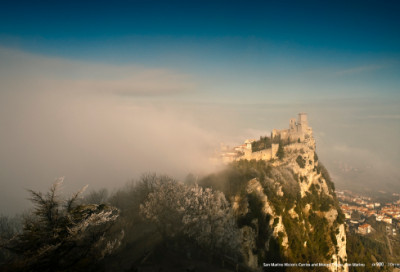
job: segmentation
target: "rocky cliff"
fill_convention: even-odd
[[[319,162],[315,150],[315,141],[312,135],[300,143],[291,144],[284,147],[285,154],[282,160],[274,159],[270,161],[242,161],[236,162],[236,168],[244,171],[247,178],[244,185],[232,198],[233,206],[243,237],[242,249],[244,258],[247,265],[254,268],[261,267],[263,263],[323,263],[332,265],[323,268],[319,267],[315,270],[340,271],[348,271],[347,267],[342,266],[347,260],[344,218],[336,198],[334,186],[327,171]],[[297,271],[298,267],[287,268],[288,271]]]

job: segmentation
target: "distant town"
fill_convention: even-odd
[[[400,229],[400,200],[399,198],[400,194],[394,193],[389,194],[384,191],[378,191],[379,194],[385,194],[389,197],[397,199],[393,201],[384,203],[376,197],[369,197],[353,193],[348,190],[336,190],[336,194],[342,210],[345,215],[348,227],[348,231],[350,231],[364,235],[374,232],[374,228],[368,222],[373,222],[371,221],[386,223],[386,228],[387,234],[393,237],[397,236],[396,230]]]

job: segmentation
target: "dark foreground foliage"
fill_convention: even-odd
[[[130,181],[122,188],[111,193],[103,189],[91,191],[82,201],[77,201],[77,194],[64,202],[60,201],[54,187],[46,196],[30,191],[31,199],[36,205],[35,213],[23,219],[23,230],[12,240],[3,244],[3,249],[8,252],[7,262],[3,265],[4,271],[56,271],[134,271],[139,267],[149,266],[162,268],[175,267],[186,268],[174,263],[165,256],[186,256],[189,261],[184,263],[197,263],[198,271],[207,271],[204,265],[221,264],[222,258],[222,252],[208,252],[184,233],[178,233],[173,237],[163,237],[153,223],[144,220],[140,212],[142,204],[152,198],[148,197],[155,192],[158,182],[172,180],[168,177],[151,173],[144,173],[138,180]],[[247,213],[237,215],[237,223],[240,228],[247,226],[256,233],[255,246],[251,253],[257,255],[259,267],[264,263],[279,262],[304,263],[331,262],[332,249],[337,244],[335,228],[344,222],[344,217],[340,210],[336,197],[331,198],[319,193],[319,185],[313,185],[309,193],[301,197],[299,184],[306,181],[306,177],[294,174],[290,167],[283,166],[275,167],[262,160],[242,160],[230,164],[222,171],[203,177],[188,175],[185,181],[185,186],[192,187],[197,183],[203,187],[223,192],[227,199],[232,203],[234,196],[239,196],[248,207]],[[247,183],[255,177],[262,185],[263,191],[275,212],[274,216],[266,214],[263,209],[263,202],[257,193],[247,191]],[[334,185],[327,170],[320,164],[313,170],[321,174],[327,185],[330,194],[334,197]],[[290,249],[285,254],[282,245],[284,235],[281,231],[276,238],[272,236],[273,230],[279,224],[283,224]],[[340,214],[332,225],[320,214],[335,207]],[[243,262],[248,256],[235,256],[232,264]],[[281,271],[304,271],[296,267],[283,269]],[[325,271],[325,268],[308,268],[307,271]],[[125,229],[125,237],[121,240],[119,234],[121,229]],[[288,211],[293,210],[298,216],[293,218]],[[160,256],[160,263],[154,260],[155,256]],[[141,263],[146,256],[150,256],[145,263]],[[160,244],[165,251],[160,255]],[[119,249],[112,251],[121,241]],[[91,220],[98,223],[84,224]],[[303,212],[309,206],[309,212]],[[236,269],[235,264],[230,269]]]
[[[61,199],[60,188],[62,179],[58,179],[46,195],[30,190],[30,199],[35,205],[34,212],[22,219],[22,230],[10,239],[3,238],[0,245],[1,249],[10,253],[5,261],[1,266],[1,271],[87,271],[106,255],[118,247],[124,233],[112,241],[107,240],[110,236],[112,228],[118,216],[117,209],[106,204],[96,205],[79,204],[78,197],[82,190],[65,200]]]

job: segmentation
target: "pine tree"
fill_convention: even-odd
[[[284,158],[285,154],[282,142],[281,140],[279,143],[279,145],[277,153],[277,157],[281,160]]]
[[[90,266],[118,247],[123,236],[123,232],[113,241],[106,241],[106,237],[110,234],[112,228],[118,216],[118,210],[106,204],[97,205],[93,204],[88,205],[79,203],[79,196],[86,187],[74,194],[69,199],[63,199],[60,194],[63,177],[56,180],[50,188],[49,192],[44,195],[29,189],[30,199],[36,207],[31,215],[23,219],[23,230],[11,239],[0,241],[0,249],[10,250],[14,255],[7,262],[0,266],[0,271],[89,271]]]

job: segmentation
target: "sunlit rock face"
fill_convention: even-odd
[[[307,133],[294,143],[284,146],[284,157],[280,160],[272,154],[274,159],[267,161],[267,169],[259,177],[247,180],[246,191],[234,197],[233,207],[237,215],[239,225],[243,233],[243,256],[247,265],[254,268],[261,267],[263,263],[287,262],[292,263],[323,263],[332,265],[320,269],[328,271],[349,271],[344,264],[347,260],[346,247],[346,235],[344,221],[344,216],[339,207],[333,184],[326,169],[319,162],[315,152],[316,147],[311,128],[307,126],[303,125],[303,129],[307,129]]]

